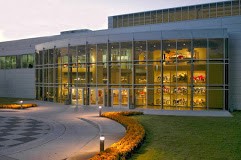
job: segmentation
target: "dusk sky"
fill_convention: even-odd
[[[1,8],[0,13],[0,42],[5,41],[28,38],[44,36],[57,35],[62,31],[80,29],[90,29],[92,30],[107,29],[107,20],[108,16],[137,12],[182,6],[214,2],[221,1],[219,0],[167,0],[169,1],[161,0],[0,0],[0,4]]]

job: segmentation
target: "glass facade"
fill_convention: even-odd
[[[34,55],[33,53],[31,54],[16,55],[6,56],[0,56],[0,69],[12,69],[29,68],[33,68],[34,66]]]
[[[124,15],[121,15],[113,16],[113,23],[108,27],[111,28],[116,28],[132,26],[145,25],[149,24],[164,23],[180,21],[191,20],[199,19],[214,18],[228,16],[232,16],[241,15],[240,7],[241,5],[241,1],[239,0],[235,0],[233,1],[221,2],[206,4],[192,6],[188,6],[176,8],[172,8],[168,9],[152,11],[136,13]]]
[[[123,106],[129,107],[132,106],[146,108],[181,110],[195,110],[218,109],[224,109],[228,102],[227,96],[228,90],[228,68],[227,39],[223,38],[210,38],[208,39],[180,39],[158,40],[126,41],[100,43],[96,44],[72,45],[60,48],[43,49],[36,52],[36,99],[40,100],[84,105]],[[138,22],[134,18],[131,23],[146,23],[145,14],[138,14]],[[153,19],[147,22],[149,23],[157,20],[159,12],[151,12],[148,16]],[[174,16],[176,10],[172,10],[172,15]],[[167,19],[164,15],[162,19]],[[128,22],[123,20],[125,24]]]

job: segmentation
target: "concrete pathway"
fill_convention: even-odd
[[[16,159],[23,160],[50,160],[73,159],[87,159],[99,152],[99,139],[100,133],[106,137],[105,144],[106,148],[124,136],[125,130],[123,126],[109,119],[98,116],[98,110],[96,107],[90,108],[84,108],[51,103],[43,102],[38,102],[39,107],[22,110],[8,110],[0,111],[0,117],[6,117],[9,119],[18,119],[19,121],[9,121],[5,120],[3,127],[10,127],[5,123],[10,123],[12,128],[12,133],[16,133],[5,137],[9,133],[0,131],[0,145],[7,141],[12,141],[16,145],[6,145],[0,148],[0,160]],[[27,130],[32,130],[31,132],[25,133]],[[44,134],[39,134],[44,131]],[[32,124],[36,126],[33,128]],[[42,126],[45,130],[43,131]],[[18,122],[22,120],[21,123]]]
[[[35,101],[32,103],[37,103],[38,107],[21,110],[0,110],[0,160],[60,160],[67,159],[72,160],[83,159],[87,159],[99,152],[99,136],[104,135],[106,139],[105,142],[105,148],[116,142],[124,136],[125,130],[123,126],[116,122],[103,117],[99,117],[98,107],[84,106],[79,107],[40,101]],[[201,116],[224,117],[231,117],[232,115],[226,111],[169,111],[165,110],[143,109],[131,109],[133,111],[141,111],[145,114],[160,115],[185,116]],[[130,109],[124,107],[104,107],[101,112],[114,111],[125,111]]]

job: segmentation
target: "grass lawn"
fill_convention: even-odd
[[[3,97],[0,97],[0,104],[18,104],[20,100],[24,100],[23,101],[27,100],[31,100],[32,99],[20,98],[9,98],[5,97],[7,98]]]
[[[200,117],[188,117],[166,116],[142,115],[144,116],[134,116],[144,127],[146,131],[146,139],[144,143],[134,156],[133,154],[132,160],[201,160],[210,160],[214,159],[221,160],[236,160],[241,159],[241,112],[233,112],[234,117],[230,118],[222,118]]]

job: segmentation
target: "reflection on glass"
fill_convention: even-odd
[[[231,16],[231,1],[229,2],[224,2],[224,15],[227,16]]]
[[[214,4],[210,4],[210,18],[216,18],[216,3]]]
[[[194,51],[193,58],[196,60],[206,60],[207,58],[207,40],[205,39],[194,39],[193,42]]]
[[[223,88],[219,87],[218,88],[210,87],[208,90],[208,95],[209,99],[208,104],[209,109],[223,109],[224,103],[223,95],[224,91]]]
[[[89,61],[90,63],[94,63],[98,60],[95,59],[97,59],[96,50],[96,45],[89,45],[88,48],[89,46],[90,56],[89,54],[90,58],[89,56]]]
[[[86,50],[85,46],[77,46],[77,53],[78,51],[77,56],[78,56],[77,60],[79,65],[82,63],[86,63],[86,55],[85,51],[86,53],[85,49]]]
[[[120,60],[120,53],[119,48],[120,50],[119,43],[111,43],[110,45],[111,51],[110,55],[111,53],[111,61],[114,62],[119,62]]]
[[[224,10],[223,5],[224,7],[223,2],[220,3],[217,3],[217,17],[222,17],[224,15],[223,12]]]
[[[138,62],[136,63],[142,64],[146,63],[144,62],[146,59],[146,41],[139,41],[135,43],[134,60]]]
[[[218,85],[218,84],[220,85],[224,83],[224,76],[223,78],[224,74],[223,75],[224,71],[224,65],[222,64],[218,64],[212,63],[214,64],[209,64],[209,82],[207,82],[211,85]]]
[[[107,60],[107,44],[97,44],[97,52],[98,50],[97,57],[97,62],[107,62],[108,58]]]
[[[124,42],[120,44],[120,48],[121,46],[120,51],[120,56],[121,62],[130,62],[132,58],[132,43],[128,42]]]
[[[224,57],[224,40],[222,39],[209,39],[208,43],[209,42],[208,50],[209,48],[209,58],[212,59],[223,59]]]
[[[189,18],[188,11],[188,7],[182,7],[182,20],[185,21],[183,20],[188,20]]]
[[[163,10],[163,23],[165,23],[169,22],[168,14],[168,10]]]

